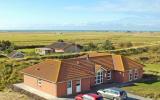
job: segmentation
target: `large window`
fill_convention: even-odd
[[[96,77],[96,84],[100,84],[103,83],[103,70],[102,72],[101,70],[97,72]]]
[[[111,80],[112,76],[112,75],[111,71],[107,71],[107,80]]]

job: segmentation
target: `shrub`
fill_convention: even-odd
[[[85,51],[96,50],[97,49],[97,45],[92,42],[89,43],[84,46],[83,47],[83,51]]]
[[[115,48],[112,43],[111,41],[107,40],[103,43],[102,44],[102,48],[105,50],[114,50]]]
[[[14,49],[14,44],[11,42],[7,40],[7,41],[2,40],[1,42],[0,40],[0,49],[6,53],[9,53],[13,51]]]
[[[118,47],[124,48],[128,48],[133,46],[134,45],[130,42],[122,42],[118,44],[120,46]]]
[[[60,42],[64,42],[64,40],[60,39],[56,41]]]

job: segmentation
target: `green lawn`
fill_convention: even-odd
[[[35,49],[20,49],[17,51],[25,52],[26,53],[35,52]]]
[[[160,64],[144,64],[147,66],[144,67],[145,73],[154,74],[159,74],[160,76]]]
[[[124,87],[122,88],[135,94],[136,94],[146,97],[150,97],[155,98],[153,97],[157,95],[158,97],[158,94],[160,99],[160,80],[159,82],[155,82],[151,83],[153,82],[149,83],[146,82],[142,83],[136,83],[132,86]]]

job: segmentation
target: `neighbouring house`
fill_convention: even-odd
[[[25,54],[19,51],[14,51],[9,54],[8,55],[9,58],[24,58],[25,55],[23,55]]]
[[[54,52],[54,50],[50,48],[36,48],[35,50],[36,54],[43,55],[45,55],[50,54]]]
[[[69,53],[80,52],[80,46],[76,44],[68,42],[61,41],[59,42],[52,43],[52,44],[47,46],[43,48],[36,48],[35,51],[37,54],[44,55],[49,54],[54,52],[65,53]]]
[[[143,65],[124,56],[118,55],[98,54],[99,53],[95,54],[88,54],[88,55],[76,58],[65,59],[61,60],[51,59],[46,60],[38,64],[29,67],[24,69],[21,71],[24,75],[24,84],[25,84],[36,89],[58,97],[74,94],[84,91],[90,90],[91,88],[92,87],[96,85],[105,84],[113,82],[127,82],[137,80],[142,78],[143,72]]]

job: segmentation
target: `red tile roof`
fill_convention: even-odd
[[[94,74],[94,70],[95,70],[93,66],[95,65],[91,62],[86,60],[87,59],[80,58],[78,59],[74,59],[58,60],[46,60],[40,63],[27,68],[22,70],[21,72],[25,74],[26,74],[37,77],[43,79],[45,79],[52,82],[57,82],[66,81],[72,79],[78,78],[85,77],[93,76]]]
[[[120,55],[96,54],[92,55],[92,57],[89,53],[87,56],[79,57],[81,58],[76,58],[60,60],[50,59],[51,60],[46,60],[40,63],[27,68],[22,70],[23,73],[26,74],[43,79],[53,82],[60,82],[75,79],[84,77],[88,77],[92,76],[92,78],[95,74],[95,63],[99,65],[102,65],[104,69],[108,70],[125,71],[132,69],[143,68],[141,67],[145,66],[132,60],[126,57]]]

